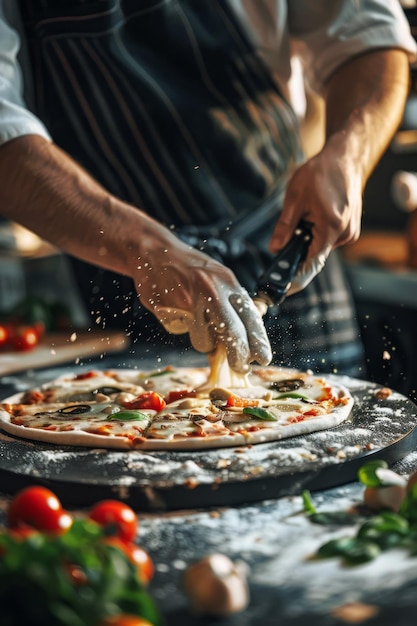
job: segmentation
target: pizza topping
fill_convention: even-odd
[[[46,441],[76,445],[96,445],[106,447],[156,449],[189,447],[218,447],[270,441],[314,430],[336,425],[346,417],[353,401],[348,391],[322,377],[270,367],[261,369],[255,366],[245,377],[245,385],[235,385],[236,381],[223,379],[211,389],[204,382],[210,374],[208,368],[182,367],[175,369],[170,367],[152,372],[133,370],[106,371],[64,376],[25,394],[0,406],[0,419],[5,431],[35,439],[39,438]],[[29,400],[29,404],[22,404],[22,396]],[[67,398],[78,398],[74,402]]]
[[[124,411],[120,411],[112,414],[107,417],[108,420],[129,421],[138,420],[136,421],[148,420],[149,418],[147,415],[139,411],[129,410]]]
[[[314,403],[318,401],[312,400],[307,396],[302,394],[290,392],[287,393],[284,393],[279,395],[276,399],[280,400],[281,399],[289,398],[302,400],[303,402]]]
[[[161,370],[157,370],[152,372],[148,372],[145,374],[142,375],[150,378],[151,377],[157,377],[168,373],[171,374],[175,371],[175,367],[169,365],[167,366]]]
[[[243,413],[260,420],[267,421],[277,421],[277,418],[269,411],[261,407],[243,407]]]
[[[171,403],[184,398],[195,398],[197,394],[195,390],[183,389],[179,390],[176,390],[170,391],[166,399],[167,404],[171,404]]]
[[[271,399],[273,394],[270,390],[257,386],[252,386],[244,389],[242,388],[237,389],[235,388],[227,388],[218,386],[212,389],[209,394],[210,399],[214,402],[222,401],[230,406],[245,406],[245,400],[265,400],[267,401]]]
[[[259,405],[259,400],[255,399],[243,398],[232,393],[227,399],[226,403],[226,407],[255,407]]]
[[[83,404],[79,405],[67,406],[57,410],[56,412],[58,413],[67,414],[82,414],[91,411],[91,405],[86,404]]]
[[[292,379],[289,379],[274,381],[270,384],[270,388],[276,390],[280,392],[290,392],[298,389],[305,386],[305,381],[300,378],[296,378]]]
[[[93,370],[92,370],[78,374],[74,376],[74,380],[83,380],[93,378],[101,375],[101,373],[97,371]]]
[[[132,401],[128,401],[123,403],[126,409],[151,409],[157,411],[161,410],[167,405],[164,399],[161,395],[154,391],[149,391],[140,395]]]

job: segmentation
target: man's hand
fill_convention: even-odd
[[[289,183],[283,209],[270,242],[270,250],[276,253],[288,242],[301,218],[312,224],[313,237],[305,263],[301,267],[289,293],[305,287],[323,267],[331,250],[359,238],[362,206],[362,195],[367,179],[385,150],[401,120],[408,89],[409,77],[408,57],[404,51],[393,49],[370,51],[354,58],[340,67],[329,80],[325,96],[326,106],[326,142],[321,152],[297,170]]]
[[[246,372],[252,360],[264,365],[269,363],[272,357],[270,345],[261,316],[249,295],[240,285],[232,272],[227,268],[216,261],[171,236],[165,243],[162,250],[157,243],[149,248],[149,253],[143,261],[138,263],[138,271],[134,278],[141,303],[151,311],[168,331],[175,334],[188,332],[193,346],[197,350],[205,353],[212,352],[219,343],[224,345],[230,365],[235,371]],[[163,234],[160,230],[156,240]]]
[[[322,269],[331,250],[337,247],[356,240],[360,233],[362,204],[362,180],[360,173],[349,159],[341,159],[338,146],[329,141],[323,151],[300,167],[289,182],[282,212],[276,226],[270,242],[270,250],[275,253],[285,246],[302,218],[312,225],[313,238],[305,262],[300,266],[289,292],[291,294],[304,288]]]

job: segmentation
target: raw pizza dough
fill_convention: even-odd
[[[264,443],[335,427],[349,417],[354,400],[346,388],[325,377],[274,367],[253,367],[245,377],[222,377],[221,367],[181,367],[169,366],[152,371],[134,370],[97,370],[63,376],[39,387],[4,400],[0,407],[0,427],[9,434],[33,440],[62,445],[147,450],[203,449]]]

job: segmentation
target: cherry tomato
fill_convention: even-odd
[[[12,528],[18,528],[29,526],[41,531],[55,532],[59,533],[69,529],[72,523],[72,518],[67,512],[63,510],[61,503],[54,493],[48,489],[40,486],[36,486],[26,488],[21,491],[13,498],[6,515],[8,526]]]
[[[14,334],[11,338],[11,342],[12,348],[16,351],[27,351],[31,350],[38,345],[39,341],[39,336],[36,330],[31,327],[21,327],[16,330]]]
[[[259,405],[259,401],[255,399],[243,398],[235,394],[231,394],[227,399],[226,406],[229,407],[255,407]]]
[[[74,586],[82,586],[88,583],[88,578],[86,574],[83,569],[82,569],[77,565],[71,564],[65,564],[64,567],[66,571],[69,578]]]
[[[78,374],[75,377],[74,375],[74,380],[83,380],[96,377],[98,376],[98,372],[94,370],[92,370]]]
[[[131,542],[128,543],[124,542],[117,537],[106,537],[104,541],[107,545],[111,545],[122,551],[126,555],[130,562],[136,566],[138,578],[143,585],[148,585],[154,574],[154,567],[152,559],[144,549],[137,545]]]
[[[151,392],[146,392],[140,395],[132,401],[123,403],[123,406],[128,409],[152,409],[156,411],[159,411],[166,407],[166,402],[162,396],[156,392],[150,391]]]
[[[45,322],[39,321],[35,322],[32,326],[33,331],[35,332],[39,340],[40,339],[41,339],[45,333],[46,327],[44,323]]]
[[[196,391],[185,389],[181,390],[174,390],[170,392],[167,399],[167,403],[169,404],[172,402],[182,399],[187,398],[192,398],[197,396]]]
[[[138,528],[138,520],[136,514],[129,506],[122,502],[115,500],[103,500],[95,505],[91,510],[88,517],[93,520],[101,526],[105,528],[108,534],[116,536],[123,541],[128,542],[133,541],[136,536]]]
[[[137,569],[138,577],[143,585],[148,585],[152,579],[154,574],[154,565],[152,560],[148,553],[144,549],[139,546],[135,544],[131,544],[126,547],[126,552],[130,560],[136,565]]]
[[[1,326],[0,324],[0,349],[5,348],[7,345],[9,341],[9,330],[7,326],[2,324]]]
[[[99,626],[153,626],[150,622],[141,617],[126,614],[117,615],[105,618],[104,620],[100,622]]]

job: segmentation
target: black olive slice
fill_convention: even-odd
[[[306,385],[303,379],[295,378],[293,379],[289,379],[278,381],[271,383],[269,387],[280,392],[288,392],[297,390]]]
[[[56,411],[56,413],[65,414],[82,414],[90,411],[91,410],[91,406],[87,404],[83,404],[81,405],[76,405],[65,407]]]
[[[81,405],[73,405],[52,411],[48,411],[38,412],[33,415],[38,416],[44,416],[48,415],[50,416],[62,414],[60,415],[74,415],[87,413],[91,410],[91,406],[86,404]]]
[[[114,393],[120,393],[122,390],[119,388],[108,386],[103,386],[92,391],[93,396],[94,395],[98,393],[100,393],[106,395],[110,395]]]

